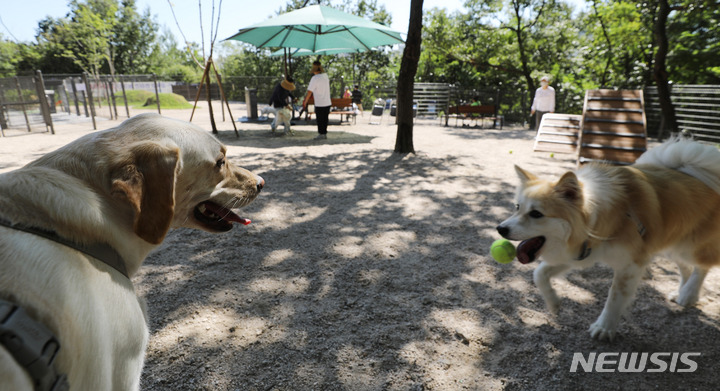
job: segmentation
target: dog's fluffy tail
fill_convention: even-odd
[[[720,150],[715,146],[703,144],[681,136],[677,136],[670,139],[659,146],[652,149],[646,152],[637,159],[636,164],[658,165],[674,169],[692,176],[701,181],[720,194]]]

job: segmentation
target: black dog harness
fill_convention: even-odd
[[[65,375],[58,375],[53,365],[61,344],[48,328],[41,323],[31,318],[24,309],[10,302],[0,300],[0,342],[15,359],[27,372],[33,381],[36,391],[69,391],[69,385]],[[36,228],[16,225],[0,218],[0,225],[13,229],[36,235],[56,242],[91,256],[110,266],[129,279],[125,263],[117,251],[105,243],[88,245],[81,245],[60,237],[54,232]]]
[[[55,359],[60,348],[60,344],[51,331],[41,323],[34,320],[26,313],[24,309],[4,300],[0,300],[0,342],[22,367],[26,370],[33,382],[36,391],[66,391],[70,389],[65,375],[58,375],[53,365]]]
[[[13,229],[36,235],[59,243],[93,257],[110,266],[119,272],[124,276],[129,279],[124,260],[116,250],[106,243],[99,243],[87,245],[82,245],[63,238],[59,236],[55,232],[37,228],[19,225],[15,225],[6,220],[0,218],[0,226],[4,226]]]

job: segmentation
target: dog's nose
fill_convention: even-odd
[[[257,183],[256,188],[257,186],[257,191],[260,192],[263,188],[265,184],[265,182],[263,178],[259,176],[256,175],[257,179]]]
[[[501,236],[505,237],[509,234],[510,230],[510,229],[504,226],[500,225],[501,226],[497,226],[496,228],[498,232]]]

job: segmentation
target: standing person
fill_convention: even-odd
[[[352,103],[356,105],[362,116],[363,109],[362,106],[362,101],[363,95],[361,91],[359,91],[359,85],[354,85],[354,89],[352,92]]]
[[[327,132],[328,120],[331,104],[331,96],[329,83],[329,79],[322,66],[319,61],[314,61],[311,70],[313,75],[309,83],[307,90],[307,94],[303,102],[303,108],[306,109],[309,100],[312,95],[314,100],[316,117],[318,130],[319,135],[314,140],[320,140],[327,139]]]
[[[343,96],[344,99],[347,99],[352,97],[352,93],[349,86],[346,86],[345,89]]]
[[[541,87],[537,89],[534,98],[531,108],[531,115],[536,114],[535,130],[537,134],[542,117],[546,113],[554,113],[555,109],[555,91],[553,87],[549,86],[549,80],[548,76],[543,76],[541,79]]]

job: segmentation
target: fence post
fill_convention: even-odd
[[[161,114],[160,102],[159,98],[159,94],[157,80],[157,75],[153,73],[152,75],[154,83],[155,93],[156,97],[156,101],[158,110],[158,114]]]
[[[87,100],[86,91],[82,90],[84,91],[80,91],[82,98],[83,105],[84,109],[84,112],[86,117],[90,117],[88,109]]]
[[[73,76],[69,79],[71,80],[71,85],[74,99],[77,116],[78,116],[82,115],[80,113],[78,101],[77,91],[76,84]]]
[[[109,82],[106,76],[104,83],[101,81],[107,102],[109,111],[109,115],[111,120],[114,119],[113,114],[113,109],[110,96],[109,83]]]
[[[127,99],[126,92],[123,79],[123,75],[121,75],[119,76],[120,80],[120,83],[122,91],[124,102],[126,110],[127,118],[130,118],[130,116],[128,104]]]
[[[93,126],[93,130],[97,130],[94,105],[93,101],[92,88],[89,83],[88,78],[87,72],[83,72],[82,77],[86,88],[87,96],[87,100],[89,100],[90,110]]]
[[[35,78],[36,88],[38,92],[38,96],[40,103],[41,110],[46,128],[49,126],[52,134],[55,134],[51,116],[49,104],[45,92],[44,81],[41,70],[36,70]]]
[[[111,75],[111,79],[109,83],[111,99],[115,118],[116,120],[118,119],[118,115],[114,87],[115,79],[114,75]]]
[[[26,108],[23,95],[22,92],[19,81],[19,78],[16,76],[14,77],[15,81],[17,90],[20,103],[23,113],[28,131],[29,132],[31,132],[31,129],[29,121],[27,114]]]
[[[4,129],[8,128],[8,124],[4,114],[5,110],[5,108],[4,103],[6,99],[5,98],[4,91],[1,87],[0,90],[0,132],[4,137]]]

